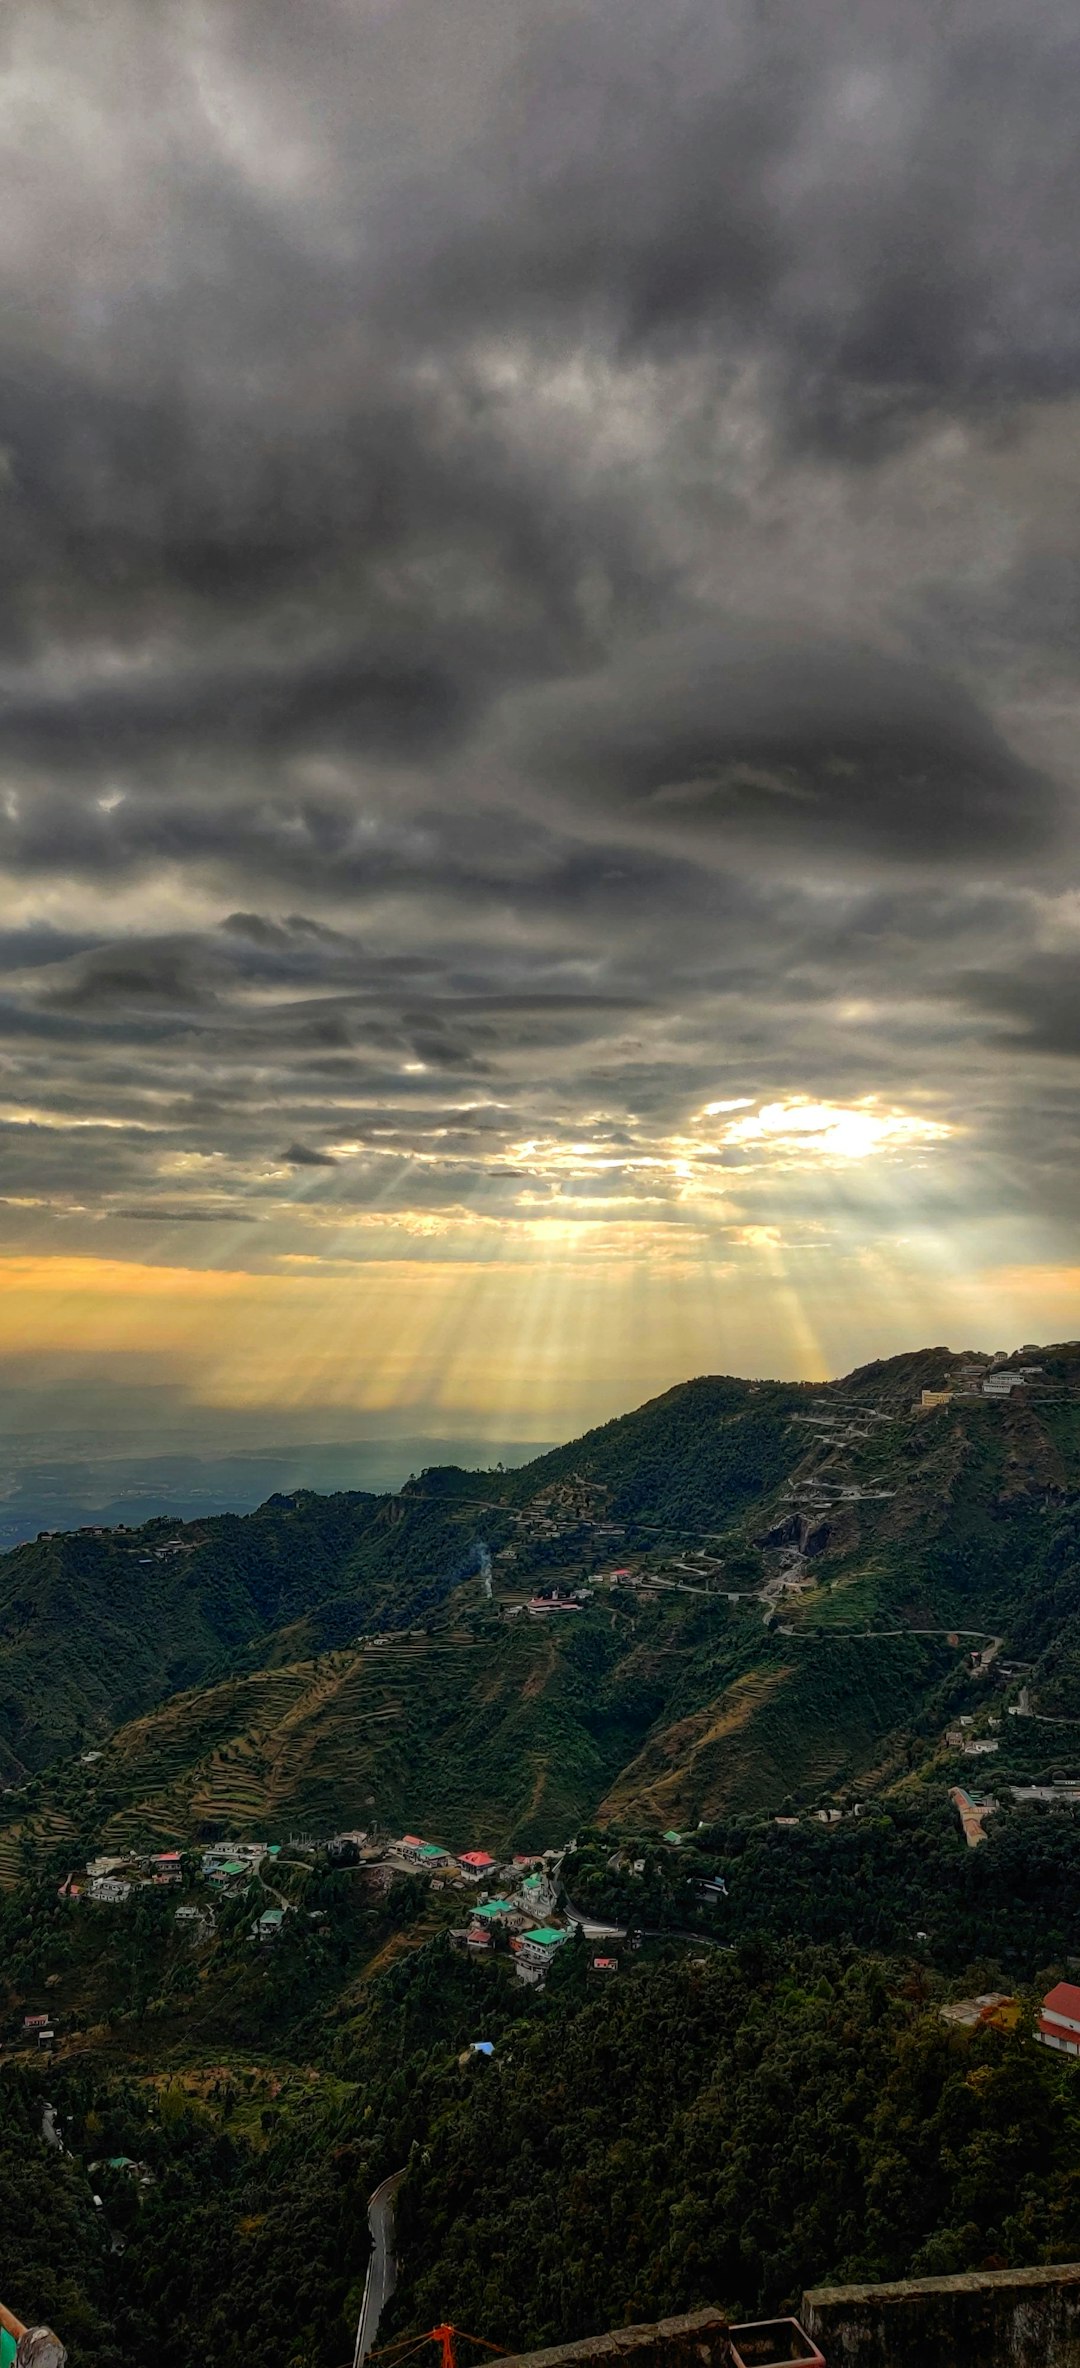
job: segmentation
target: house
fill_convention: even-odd
[[[618,1970],[618,1961],[615,1957],[596,1956],[591,1961],[591,1971],[596,1974],[612,1974]]]
[[[949,1796],[958,1810],[962,1827],[969,1847],[975,1848],[985,1841],[985,1818],[995,1810],[998,1804],[993,1797],[970,1794],[962,1787],[951,1787]]]
[[[469,1881],[477,1882],[495,1873],[496,1862],[490,1854],[482,1850],[475,1850],[461,1854],[458,1860],[458,1866],[462,1875]]]
[[[28,2032],[34,2032],[48,2028],[50,2019],[48,2013],[32,2013],[23,2015],[23,2031]]]
[[[120,1856],[97,1856],[87,1862],[86,1872],[91,1879],[108,1876],[131,1862]]]
[[[512,1902],[504,1897],[480,1902],[470,1911],[472,1922],[489,1926],[512,1919],[514,1912]]]
[[[546,1872],[542,1871],[525,1877],[519,1885],[519,1896],[526,1908],[530,1908],[539,1919],[545,1906],[554,1900],[554,1892]]]
[[[923,1388],[916,1411],[929,1411],[951,1403],[954,1393],[950,1389],[938,1390]]]
[[[221,1886],[231,1885],[240,1880],[250,1879],[251,1867],[240,1860],[230,1858],[207,1869],[209,1880]]]
[[[428,1873],[450,1866],[450,1855],[446,1850],[415,1835],[406,1835],[394,1847],[398,1856],[420,1871]]]
[[[280,1907],[272,1907],[263,1912],[252,1927],[250,1936],[262,1943],[272,1942],[279,1938],[284,1920],[285,1911]]]
[[[537,1926],[523,1933],[515,1944],[515,1953],[528,1965],[534,1965],[545,1968],[553,1961],[556,1951],[570,1936],[564,1929],[548,1926]]]
[[[990,1738],[976,1738],[965,1741],[963,1745],[964,1756],[984,1756],[995,1753],[1001,1748],[998,1740]]]
[[[120,1904],[128,1899],[133,1887],[132,1882],[113,1876],[99,1876],[90,1883],[90,1897],[96,1902],[104,1904]]]
[[[1080,1987],[1070,1983],[1060,1982],[1046,1994],[1037,2021],[1035,2037],[1044,2044],[1073,2057],[1080,2056]]]
[[[197,1938],[205,1937],[214,1930],[214,1917],[211,1909],[194,1904],[180,1905],[175,1911],[174,1920],[177,1925],[192,1933]]]
[[[1024,1377],[1016,1372],[995,1372],[987,1375],[981,1382],[981,1394],[992,1397],[1007,1397],[1014,1390],[1024,1386]]]
[[[477,1952],[490,1950],[493,1946],[492,1932],[490,1926],[473,1923],[466,1934],[466,1945],[469,1949]]]
[[[229,1840],[211,1845],[202,1852],[201,1867],[203,1874],[211,1877],[220,1872],[227,1866],[249,1872],[266,1853],[263,1845],[253,1846]]]
[[[704,1902],[709,1903],[716,1902],[728,1896],[727,1884],[723,1876],[718,1873],[702,1879],[696,1885],[697,1896]]]
[[[150,1858],[150,1868],[152,1879],[157,1884],[179,1884],[182,1880],[181,1854],[177,1849],[156,1854]]]

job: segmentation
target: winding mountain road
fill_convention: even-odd
[[[374,2346],[382,2311],[394,2292],[396,2281],[396,2261],[392,2248],[394,2206],[397,2190],[405,2174],[404,2168],[386,2178],[369,2198],[368,2223],[373,2248],[368,2267],[357,2330],[352,2368],[361,2368]]]

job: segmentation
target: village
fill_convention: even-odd
[[[82,1870],[72,1870],[58,1886],[58,1898],[70,1907],[122,1909],[142,1890],[184,1889],[173,1918],[194,1942],[210,1938],[215,1928],[215,1900],[242,1896],[256,1884],[271,1898],[251,1922],[249,1938],[258,1947],[279,1941],[288,1917],[304,1913],[273,1882],[278,1868],[324,1864],[352,1870],[372,1892],[385,1894],[400,1877],[425,1877],[434,1893],[445,1892],[462,1912],[450,1931],[451,1944],[471,1955],[504,1950],[522,1983],[541,1985],[559,1947],[579,1929],[587,1941],[613,1936],[613,1928],[569,1917],[559,1907],[559,1870],[565,1850],[513,1855],[501,1861],[482,1847],[456,1853],[413,1832],[385,1840],[363,1830],[348,1830],[319,1841],[309,1836],[291,1836],[285,1843],[226,1839],[182,1851],[177,1848],[142,1854],[132,1851],[95,1854]],[[57,2035],[50,2016],[28,2018],[27,2033],[43,2049],[51,2048]],[[617,1970],[616,1957],[598,1953],[591,1965],[599,1975]]]
[[[586,1944],[588,1973],[602,1981],[618,1973],[624,1952],[640,1949],[643,1932],[586,1917],[566,1898],[561,1866],[577,1842],[540,1853],[515,1852],[501,1859],[480,1846],[457,1852],[413,1832],[387,1839],[367,1830],[350,1829],[321,1840],[298,1834],[282,1842],[224,1839],[189,1848],[91,1856],[82,1874],[72,1870],[57,1888],[60,1901],[84,1910],[123,1909],[142,1890],[182,1890],[173,1913],[175,1923],[193,1943],[208,1941],[216,1931],[215,1901],[242,1898],[257,1889],[271,1901],[252,1915],[248,1938],[257,1949],[280,1942],[288,1918],[316,1917],[275,1887],[277,1870],[321,1864],[350,1872],[374,1894],[385,1894],[400,1878],[422,1877],[435,1894],[445,1894],[455,1920],[448,1928],[451,1946],[469,1956],[503,1955],[520,1983],[541,1988],[560,1949],[576,1935]],[[1037,2043],[1080,2059],[1080,1985],[1058,1981],[1036,2008],[1032,2036]],[[951,2026],[1013,2031],[1024,2011],[1017,1997],[997,1990],[948,2001],[937,2010]],[[56,2015],[41,2009],[24,2013],[14,2044],[52,2058],[62,2038]],[[951,1795],[970,1846],[984,1841],[984,1817],[997,1803],[977,1800],[956,1786]],[[630,1876],[644,1874],[647,1862],[627,1846],[617,1848],[607,1864]],[[694,1885],[701,1902],[716,1906],[727,1897],[727,1882],[717,1874]],[[834,1807],[806,1812],[812,1822],[840,1824],[845,1813]],[[669,1850],[680,1850],[697,1837],[672,1830],[660,1837]],[[774,1825],[797,1827],[799,1816],[776,1815]],[[1062,1786],[1059,1794],[1072,1805],[1078,1788]],[[858,1817],[865,1804],[857,1803],[845,1814]]]

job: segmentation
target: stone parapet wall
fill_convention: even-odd
[[[1080,2264],[1062,2264],[874,2285],[823,2287],[803,2295],[801,2322],[824,2354],[829,2368],[1080,2368]]]
[[[616,2368],[624,2360],[629,2368],[729,2368],[728,2322],[718,2310],[707,2309],[645,2325],[629,2326],[569,2344],[500,2359],[496,2368],[594,2368]]]

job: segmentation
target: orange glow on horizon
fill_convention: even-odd
[[[760,1229],[729,1256],[723,1241],[696,1241],[680,1264],[626,1258],[610,1239],[603,1254],[575,1258],[554,1228],[536,1242],[533,1261],[438,1257],[317,1264],[274,1271],[221,1270],[69,1255],[0,1258],[0,1351],[15,1369],[26,1356],[73,1362],[119,1380],[128,1363],[155,1364],[200,1406],[241,1411],[322,1407],[386,1414],[424,1405],[450,1420],[521,1425],[522,1435],[567,1436],[697,1373],[711,1371],[819,1380],[873,1357],[949,1337],[956,1346],[1080,1332],[1080,1267],[1012,1266],[944,1279],[929,1261],[873,1251],[847,1260],[845,1287],[834,1258],[789,1253],[774,1229]]]

